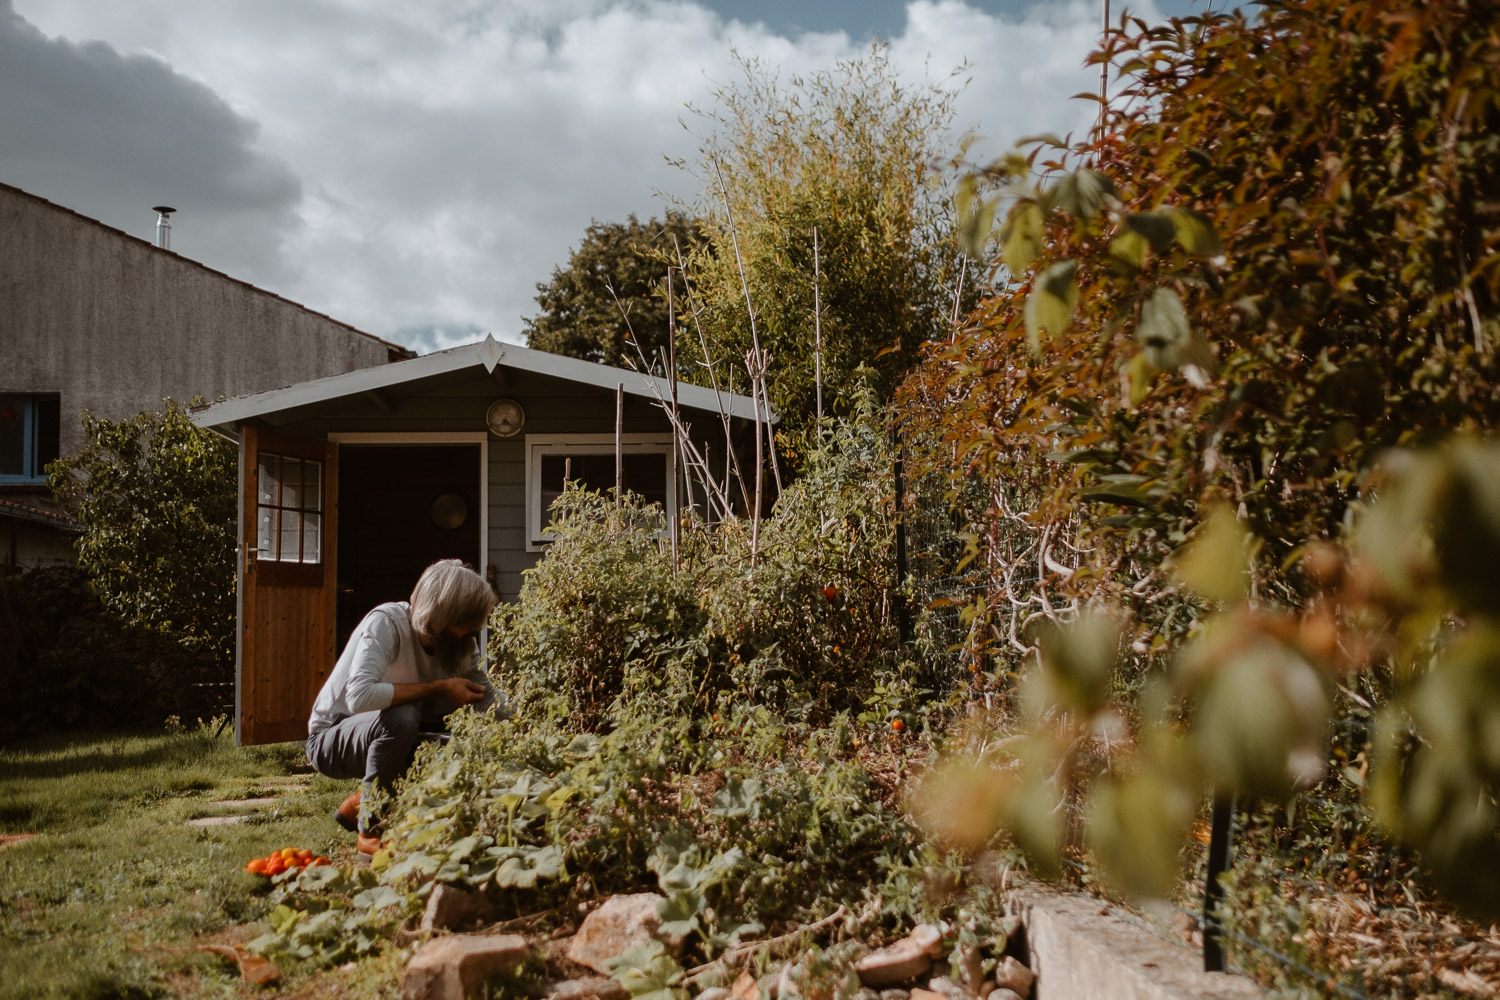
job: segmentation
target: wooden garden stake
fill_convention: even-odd
[[[624,383],[617,383],[615,435],[615,504],[618,510],[623,504],[623,452],[622,445],[624,390]]]
[[[818,228],[813,226],[814,244],[814,296],[815,342],[815,384],[816,420],[821,434],[821,427],[823,415],[821,356],[821,335],[820,278],[820,253]]]

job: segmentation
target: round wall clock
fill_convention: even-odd
[[[491,432],[500,438],[508,438],[519,434],[525,423],[525,414],[518,402],[512,399],[499,399],[491,404],[486,414],[486,423]]]

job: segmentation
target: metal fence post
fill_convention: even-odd
[[[1216,792],[1213,799],[1210,840],[1205,878],[1203,917],[1203,946],[1204,968],[1206,972],[1223,972],[1225,967],[1220,910],[1224,892],[1218,877],[1228,869],[1231,843],[1235,795]]]

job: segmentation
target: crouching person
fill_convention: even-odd
[[[411,767],[418,744],[446,732],[446,715],[466,705],[501,716],[508,715],[505,699],[494,689],[485,671],[477,638],[497,600],[484,579],[454,558],[433,563],[422,573],[408,601],[378,605],[361,620],[316,699],[310,719],[307,757],[315,771],[335,779],[362,778],[361,789],[349,796],[334,814],[338,823],[357,832],[359,851],[373,854],[379,847],[380,819],[361,806],[365,792],[378,785],[384,792]]]

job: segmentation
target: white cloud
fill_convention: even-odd
[[[791,72],[810,72],[864,52],[865,44],[840,31],[780,37],[762,25],[730,21],[686,0],[455,0],[399,4],[381,0],[238,0],[185,4],[172,0],[14,0],[17,11],[47,34],[77,41],[99,39],[126,55],[153,53],[179,75],[202,84],[252,127],[241,139],[250,164],[286,164],[301,188],[295,211],[239,220],[239,231],[203,231],[212,213],[183,210],[174,227],[174,247],[381,336],[431,349],[490,330],[503,339],[519,338],[520,316],[534,313],[534,284],[547,278],[591,221],[660,214],[656,189],[691,199],[693,181],[663,158],[694,155],[697,140],[678,123],[686,103],[704,104],[716,83],[736,80],[732,47]],[[906,31],[892,42],[892,62],[914,80],[927,73],[938,80],[967,57],[973,81],[958,103],[960,115],[1002,146],[1027,133],[1087,128],[1093,107],[1066,97],[1097,85],[1097,72],[1080,64],[1097,39],[1096,6],[1081,1],[1040,6],[1024,22],[982,12],[958,0],[917,0],[909,5]],[[235,249],[236,239],[276,248],[276,260],[256,261]],[[82,179],[44,195],[74,208]]]

